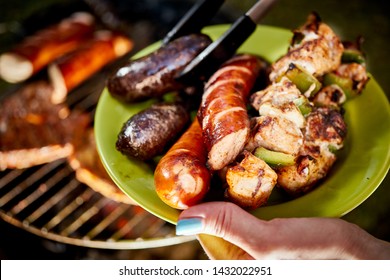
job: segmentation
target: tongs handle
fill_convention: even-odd
[[[212,19],[219,9],[224,2],[224,0],[201,0],[194,4],[193,6],[183,17],[168,33],[162,41],[162,45],[165,45],[171,41],[181,36],[193,33],[198,33]]]
[[[176,78],[176,80],[184,84],[191,84],[194,80],[199,79],[203,80],[208,78],[222,63],[232,56],[233,56],[236,51],[246,40],[253,33],[257,26],[257,24],[266,14],[276,2],[278,0],[259,0],[245,14],[236,20],[226,32],[203,51],[189,64],[186,67]]]

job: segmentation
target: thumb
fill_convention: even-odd
[[[210,202],[194,206],[182,211],[179,217],[179,220],[176,227],[176,234],[181,235],[189,235],[203,233],[213,235],[221,238],[241,248],[250,254],[251,248],[253,248],[253,243],[257,242],[261,232],[258,231],[264,226],[266,222],[258,219],[235,204],[227,202]]]

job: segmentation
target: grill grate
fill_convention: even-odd
[[[194,240],[194,237],[176,236],[172,225],[148,213],[140,207],[117,202],[103,196],[77,180],[73,170],[68,164],[66,158],[49,163],[22,170],[6,170],[0,173],[0,217],[4,220],[31,233],[54,241],[93,248],[110,249],[141,249],[159,247],[178,244],[189,241]],[[71,93],[67,99],[68,106],[72,109],[84,110],[94,116],[96,105],[104,85],[107,74],[110,70],[108,66],[105,71],[99,73]]]

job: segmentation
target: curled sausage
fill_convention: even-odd
[[[206,166],[207,154],[203,141],[202,131],[196,117],[190,127],[161,159],[158,164],[155,170],[154,177],[155,185],[157,194],[165,203],[174,208],[179,209],[185,209],[200,202],[209,190],[211,174]]]
[[[235,159],[237,155],[241,152],[248,139],[250,131],[250,123],[246,108],[246,102],[260,70],[260,61],[258,57],[244,54],[238,55],[228,61],[211,77],[206,85],[198,113],[198,118],[203,130],[203,136],[206,147],[208,151],[208,161],[207,163],[212,170],[219,170]]]
[[[175,81],[175,77],[204,49],[211,43],[211,39],[207,35],[199,34],[193,34],[181,37],[162,47],[148,55],[131,61],[126,65],[118,69],[107,81],[107,86],[110,93],[113,97],[126,102],[133,102],[140,101],[155,97],[159,97],[168,92],[181,89],[184,86]]]
[[[180,103],[158,103],[132,116],[123,126],[118,136],[116,144],[116,149],[125,155],[143,160],[147,160],[151,159],[155,156],[159,155],[165,151],[170,143],[177,139],[179,134],[184,130],[190,119],[190,116],[184,105]]]

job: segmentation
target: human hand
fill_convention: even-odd
[[[235,245],[229,248],[229,255],[239,259],[390,259],[390,244],[372,236],[357,226],[341,219],[333,218],[281,218],[268,221],[259,219],[234,204],[226,202],[210,202],[191,207],[181,213],[176,229],[177,235],[189,235],[203,233],[219,237]],[[207,254],[208,249],[204,247]]]

